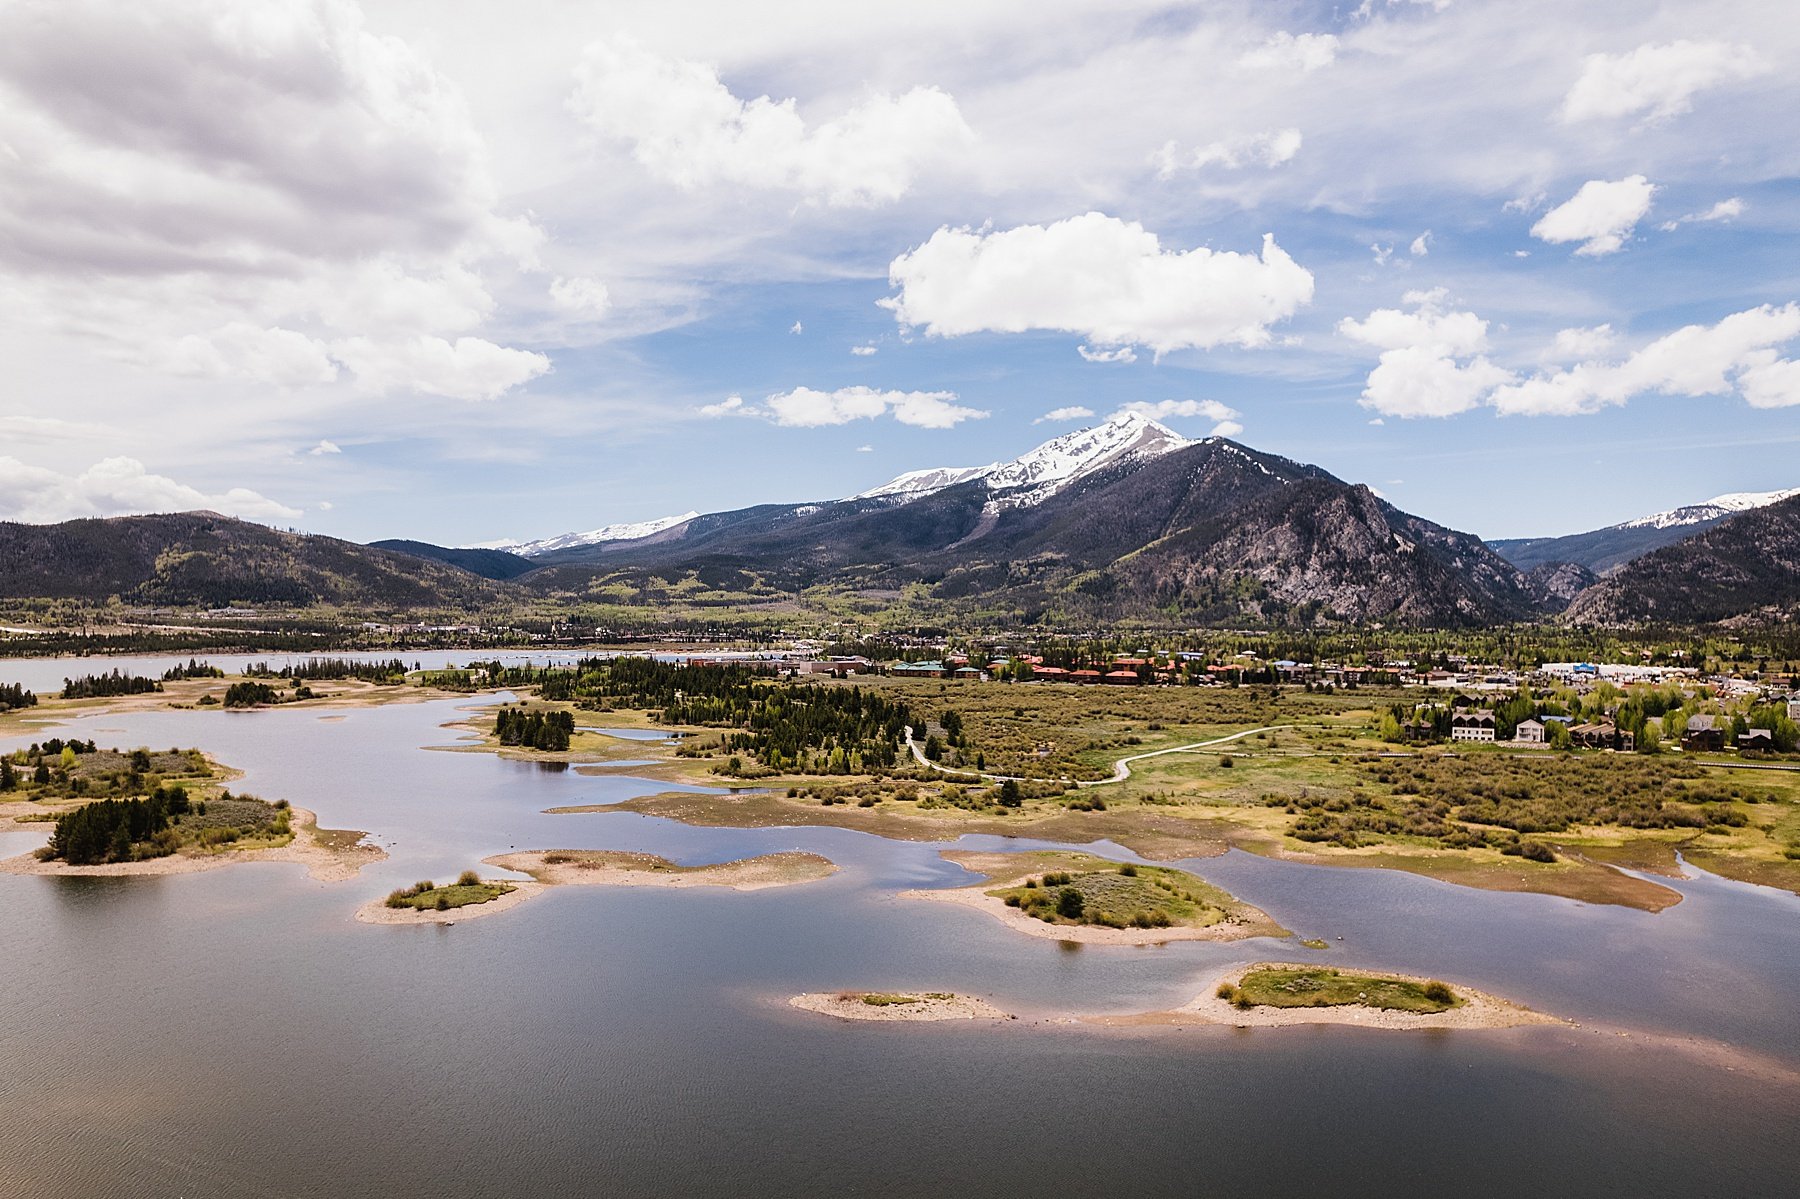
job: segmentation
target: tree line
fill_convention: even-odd
[[[139,848],[170,828],[172,820],[187,812],[190,806],[185,788],[177,785],[157,788],[151,795],[140,799],[108,799],[86,804],[58,817],[48,848],[50,856],[76,866],[127,861],[143,856],[162,856],[173,850],[173,844],[154,844],[155,853],[146,854]]]
[[[567,751],[575,725],[572,714],[566,711],[528,710],[503,706],[496,716],[496,734],[501,744],[555,752]]]
[[[36,695],[19,684],[0,684],[0,711],[19,709],[36,705],[38,701]]]
[[[163,688],[159,681],[146,677],[126,674],[116,668],[108,673],[84,676],[73,679],[66,679],[62,697],[66,699],[80,699],[110,697],[159,692]]]

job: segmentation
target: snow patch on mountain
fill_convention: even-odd
[[[648,537],[685,523],[699,516],[697,510],[641,522],[618,523],[583,532],[575,532],[535,541],[498,541],[483,543],[472,548],[500,549],[529,558],[564,549],[616,541],[634,540]]]
[[[1759,493],[1728,493],[1698,504],[1689,505],[1624,522],[1615,528],[1647,528],[1664,529],[1705,523],[1738,513],[1764,507],[1800,494],[1800,488]]]
[[[908,472],[882,486],[850,498],[859,499],[881,498],[903,503],[973,480],[984,480],[993,497],[989,503],[1002,508],[1038,505],[1076,480],[1122,461],[1154,458],[1195,444],[1159,423],[1136,413],[1126,412],[1113,417],[1099,425],[1054,438],[1014,460],[982,467],[940,468]]]

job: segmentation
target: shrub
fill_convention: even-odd
[[[1235,986],[1229,982],[1221,982],[1216,991],[1216,997],[1227,1002],[1233,1001],[1237,995],[1237,990]]]
[[[1065,918],[1078,919],[1084,914],[1085,901],[1080,891],[1065,886],[1061,891],[1057,900],[1057,913]]]
[[[1221,768],[1230,768],[1234,767],[1234,758],[1230,754],[1221,756],[1219,764]]]
[[[472,870],[465,870],[457,878],[456,885],[467,887],[477,886],[481,884],[481,880],[478,874]]]
[[[1535,840],[1521,843],[1520,855],[1528,860],[1544,863],[1549,863],[1557,860],[1557,856],[1549,846]]]
[[[407,901],[411,894],[403,888],[391,891],[384,901],[386,907],[399,909],[410,906]]]
[[[1118,868],[1118,872],[1121,876],[1128,877],[1136,877],[1138,874],[1138,868],[1133,864],[1126,863],[1122,865]]]
[[[436,910],[443,911],[449,910],[450,906],[449,900],[447,894],[440,893],[436,898],[435,904]]]
[[[1455,996],[1450,987],[1441,981],[1437,980],[1431,980],[1424,985],[1423,992],[1424,997],[1434,1003],[1448,1005],[1454,1002]]]

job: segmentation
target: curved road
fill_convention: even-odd
[[[905,743],[920,764],[944,774],[995,782],[1010,781],[1055,781],[1082,787],[1102,786],[1125,781],[1130,775],[1130,763],[1170,754],[1189,752],[1225,744],[1261,733],[1297,727],[1293,725],[1278,725],[1251,729],[1207,741],[1157,750],[1128,756],[1117,760],[1111,777],[1102,780],[1040,779],[1029,779],[1023,776],[1011,776],[945,767],[928,759],[919,744],[914,741],[912,726],[905,728]]]

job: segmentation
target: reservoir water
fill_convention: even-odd
[[[1234,854],[1189,865],[1302,934],[1331,940],[1320,961],[1442,975],[1578,1020],[1574,1029],[1404,1033],[1347,1029],[1103,1029],[1046,1020],[1054,1012],[1121,1013],[1177,1006],[1230,963],[1307,955],[1291,941],[1072,948],[1016,934],[978,911],[895,900],[896,891],[969,881],[932,846],[825,828],[704,829],[622,812],[546,816],[548,806],[611,803],[667,785],[424,748],[451,744],[464,699],[361,709],[106,714],[73,722],[72,733],[108,745],[198,745],[247,774],[235,788],[313,808],[325,826],[365,829],[391,856],[349,883],[319,884],[294,865],[257,864],[164,879],[0,878],[0,1196],[1044,1195],[1281,1193],[1499,1195],[1771,1195],[1792,1192],[1800,1158],[1800,897],[1702,876],[1673,882],[1684,901],[1658,915],[1537,896],[1479,892],[1390,872],[1311,867]],[[513,847],[642,849],[693,864],[800,847],[844,867],[824,883],[762,892],[557,888],[507,914],[448,927],[366,927],[350,915],[360,903],[420,877],[444,877]],[[846,1024],[786,1008],[792,993],[841,988],[945,988],[984,995],[1024,1018],[999,1026]],[[39,832],[0,835],[0,857],[33,848]],[[1025,848],[1034,843],[970,837],[964,848]],[[53,733],[0,738],[1,750]]]

